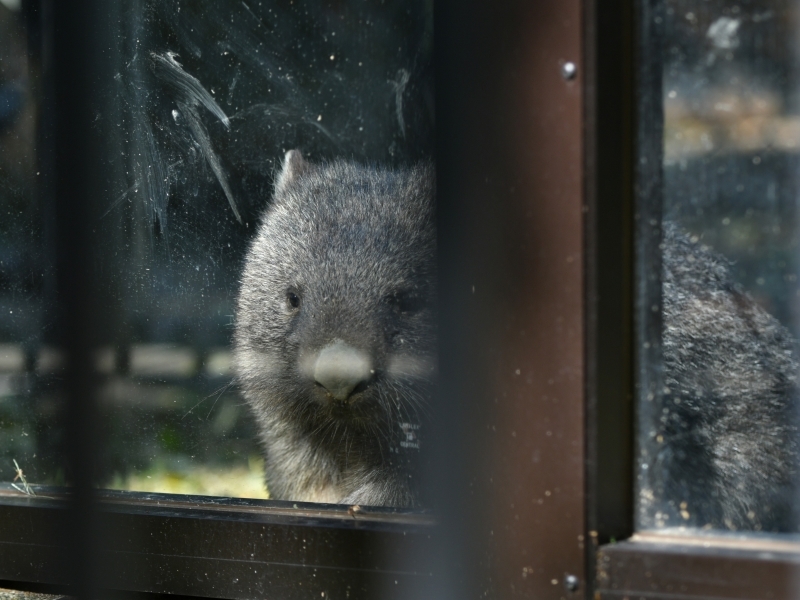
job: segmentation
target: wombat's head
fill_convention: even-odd
[[[340,161],[322,165],[309,164],[298,151],[289,151],[279,174],[273,203],[268,208],[247,256],[238,303],[235,334],[236,370],[242,389],[262,428],[262,435],[277,435],[287,428],[318,439],[318,443],[338,443],[344,435],[389,440],[401,429],[415,428],[425,412],[435,371],[435,319],[436,297],[434,199],[434,174],[430,165],[404,170],[388,170]]]

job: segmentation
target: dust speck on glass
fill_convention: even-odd
[[[651,3],[654,35],[649,42],[663,72],[659,82],[663,122],[660,198],[640,198],[640,214],[662,227],[641,227],[640,249],[656,249],[641,259],[660,268],[660,281],[640,287],[641,327],[650,334],[640,337],[640,385],[637,475],[637,528],[679,531],[798,532],[798,448],[799,444],[798,339],[800,332],[800,83],[800,3],[792,0],[712,1],[667,0]],[[643,124],[644,135],[662,136],[658,126]]]
[[[246,254],[279,180],[289,195],[298,181],[320,186],[314,193],[325,193],[326,178],[348,173],[354,194],[416,179],[432,187],[433,98],[432,77],[432,7],[430,1],[299,3],[229,0],[126,0],[115,3],[115,75],[103,85],[108,95],[98,106],[96,126],[102,129],[111,149],[102,178],[108,196],[95,221],[103,260],[96,267],[110,298],[104,345],[96,349],[105,452],[99,459],[100,484],[106,488],[264,498],[264,465],[258,425],[233,380],[235,313]],[[61,351],[52,330],[53,274],[46,184],[48,128],[43,70],[43,27],[37,2],[0,2],[0,479],[29,494],[35,484],[70,484],[62,459]],[[385,304],[389,321],[411,322],[430,312],[417,290],[390,286]],[[299,277],[281,289],[283,317],[319,301]],[[346,396],[340,374],[319,358],[304,375],[329,383],[337,401]],[[426,368],[409,353],[394,352],[392,386]],[[396,444],[419,448],[418,421],[398,412]],[[358,352],[344,342],[327,348],[331,364]],[[357,356],[364,380],[376,374],[370,357]],[[326,488],[317,498],[336,501],[345,498]],[[412,332],[398,325],[392,335]],[[387,277],[403,275],[385,269]],[[391,226],[377,218],[375,226]]]

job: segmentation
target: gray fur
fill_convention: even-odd
[[[299,152],[290,151],[276,182],[275,194],[247,256],[238,303],[235,337],[236,370],[242,389],[257,421],[265,454],[267,482],[273,498],[353,504],[411,506],[418,504],[419,433],[425,434],[425,412],[435,373],[435,283],[434,174],[430,165],[408,170],[386,170],[339,161],[324,165],[308,164]],[[663,250],[663,350],[664,388],[653,433],[657,450],[651,473],[656,490],[643,489],[643,508],[669,516],[660,524],[775,531],[796,530],[794,505],[797,473],[797,361],[791,334],[733,282],[725,259],[687,237],[676,225],[665,222]],[[291,306],[287,293],[298,294],[300,307]]]
[[[279,499],[373,505],[412,506],[418,504],[419,434],[425,432],[425,416],[436,369],[434,173],[428,164],[405,170],[389,170],[340,161],[319,165],[306,162],[298,151],[288,152],[276,183],[274,199],[267,209],[246,258],[238,302],[234,340],[235,368],[243,393],[257,421],[264,453],[267,484],[272,497]]]
[[[798,365],[792,335],[732,280],[725,260],[686,235],[673,224],[665,223],[663,250],[663,358],[665,387],[658,426],[656,476],[662,479],[668,525],[712,526],[716,528],[782,531],[796,530],[793,508],[796,495],[798,429],[797,425]]]

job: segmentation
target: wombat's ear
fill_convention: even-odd
[[[276,182],[275,191],[276,195],[283,193],[301,174],[309,170],[310,165],[303,157],[299,150],[289,150],[285,155],[282,168]]]

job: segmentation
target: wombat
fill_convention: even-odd
[[[280,499],[371,505],[419,506],[420,434],[424,432],[436,370],[436,291],[434,203],[434,172],[430,165],[394,171],[342,161],[310,165],[298,151],[289,151],[277,180],[275,193],[247,255],[238,302],[234,344],[237,377],[258,424],[271,496]],[[794,504],[798,467],[798,366],[792,335],[734,282],[725,259],[695,241],[672,222],[663,223],[663,390],[653,428],[642,432],[655,442],[656,453],[649,467],[653,489],[643,489],[642,510],[662,513],[655,524],[774,531],[796,531]]]
[[[235,368],[240,386],[256,420],[265,456],[266,482],[273,499],[368,505],[419,506],[420,437],[424,432],[436,371],[436,299],[434,170],[430,165],[391,170],[339,160],[325,164],[311,164],[295,149],[287,153],[275,187],[274,197],[264,214],[246,258],[238,301],[234,339]]]
[[[798,366],[793,336],[733,281],[728,261],[690,237],[673,223],[665,222],[663,245],[663,361],[664,387],[657,424],[652,433],[658,449],[652,475],[661,480],[666,519],[663,525],[688,525],[739,530],[796,531],[795,511],[798,457]]]

